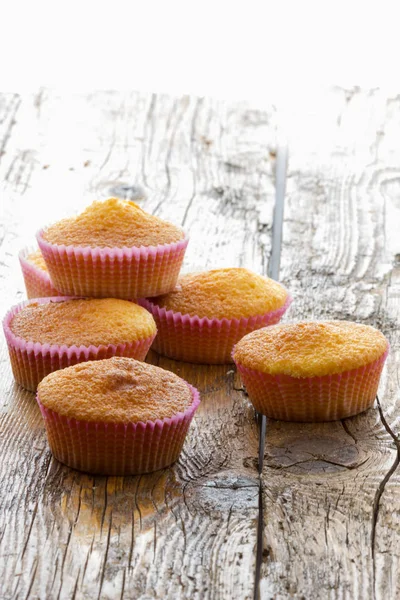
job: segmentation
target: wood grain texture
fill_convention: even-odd
[[[259,488],[256,464],[258,432],[253,410],[239,389],[230,366],[198,367],[151,356],[152,361],[177,373],[199,388],[203,396],[180,460],[174,467],[149,475],[127,478],[93,477],[70,470],[51,458],[46,442],[42,421],[33,396],[13,383],[4,340],[1,347],[0,478],[0,598],[122,598],[147,600],[151,598],[252,598],[254,584]],[[33,97],[0,96],[0,175],[4,225],[1,241],[1,279],[6,292],[0,299],[2,314],[16,301],[25,297],[17,256],[18,249],[30,243],[38,227],[80,209],[92,199],[116,195],[138,201],[145,209],[185,226],[191,237],[184,270],[218,266],[244,265],[265,273],[269,253],[273,197],[272,162],[268,152],[274,148],[273,111],[258,112],[245,105],[234,105],[186,97],[179,98],[131,93],[98,92],[85,96],[59,96],[42,89]]]
[[[400,152],[398,142],[400,134],[400,98],[387,98],[378,90],[367,92],[356,90],[335,90],[323,103],[312,102],[287,118],[287,128],[290,133],[290,153],[282,253],[282,280],[295,296],[290,318],[329,318],[354,320],[379,327],[389,338],[391,350],[381,383],[379,405],[357,417],[327,424],[294,424],[269,421],[263,479],[264,527],[264,545],[260,598],[383,599],[399,598],[400,586],[398,538],[400,533],[399,458],[399,433],[400,253]]]

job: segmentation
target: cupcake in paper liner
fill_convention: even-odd
[[[242,268],[227,268],[189,274],[180,277],[177,285],[171,293],[152,298],[138,300],[140,304],[152,313],[157,325],[158,334],[152,348],[159,353],[174,359],[197,363],[220,364],[232,362],[232,348],[245,335],[252,331],[279,322],[292,301],[285,288],[277,282]]]
[[[198,391],[185,381],[169,371],[128,358],[115,357],[105,360],[82,363],[48,375],[38,386],[37,398],[44,420],[50,448],[55,458],[70,467],[86,472],[105,475],[131,475],[151,472],[168,466],[178,459],[193,416],[200,402]]]
[[[52,281],[56,288],[65,295],[97,297],[111,297],[129,299],[166,293],[174,288],[180,271],[188,241],[182,229],[147,213],[133,202],[112,198],[102,202],[98,201],[94,202],[80,215],[62,220],[39,231],[37,235],[38,242]]]
[[[380,377],[389,348],[388,342],[382,333],[370,326],[344,321],[314,321],[278,325],[256,331],[244,337],[234,348],[233,357],[252,403],[257,411],[273,419],[306,422],[332,421],[352,416],[368,409],[373,403],[377,393]]]
[[[19,253],[19,259],[23,275],[28,299],[35,298],[60,296],[59,291],[55,289],[52,283],[44,260],[40,250],[24,249]]]
[[[3,322],[14,378],[20,385],[31,391],[35,391],[40,381],[51,372],[88,360],[96,360],[118,356],[124,356],[144,360],[156,334],[156,326],[153,318],[146,310],[134,303],[118,299],[79,299],[67,297],[55,297],[51,298],[40,298],[24,302],[10,309]]]

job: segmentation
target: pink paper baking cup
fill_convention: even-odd
[[[33,249],[26,248],[21,251],[19,255],[19,259],[24,279],[24,281],[28,299],[35,298],[60,296],[60,294],[52,284],[50,277],[47,271],[44,271],[31,262],[27,260],[27,256],[33,252]]]
[[[176,284],[188,242],[188,238],[174,243],[156,246],[125,248],[101,248],[79,247],[51,244],[43,238],[44,230],[40,230],[36,236],[53,284],[65,295],[96,297],[110,297],[127,299],[164,294],[174,289]]]
[[[235,344],[245,335],[257,329],[278,323],[292,302],[292,298],[288,295],[284,305],[276,310],[249,318],[233,319],[222,319],[183,315],[179,312],[175,312],[158,306],[149,299],[141,299],[137,302],[152,314],[157,326],[158,332],[152,348],[162,355],[178,360],[195,363],[216,364],[232,363],[232,350]]]
[[[199,392],[187,383],[192,393],[192,404],[183,412],[179,412],[172,417],[161,420],[133,423],[111,423],[82,421],[65,417],[43,406],[37,394],[37,399],[45,424],[50,448],[55,458],[70,467],[85,472],[106,475],[132,475],[152,472],[167,467],[178,459],[191,422],[200,402]]]
[[[250,369],[235,361],[251,401],[257,411],[273,419],[288,421],[307,422],[333,421],[353,416],[368,409],[373,403],[375,399],[383,366],[389,351],[389,345],[387,351],[377,360],[359,368],[336,374],[317,377],[297,378],[286,375],[270,375],[256,370]]]
[[[29,391],[35,392],[38,385],[45,376],[54,371],[82,362],[93,360],[99,360],[116,356],[120,356],[132,358],[142,361],[144,360],[156,334],[136,341],[96,346],[76,346],[42,344],[38,342],[31,342],[15,335],[12,331],[10,325],[13,318],[22,308],[33,302],[40,303],[69,301],[72,297],[53,297],[51,298],[39,298],[23,302],[11,308],[3,320],[3,327],[8,347],[13,374],[16,382]]]

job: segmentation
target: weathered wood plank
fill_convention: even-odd
[[[369,92],[337,90],[321,104],[308,104],[304,114],[297,113],[289,125],[291,139],[282,256],[282,278],[295,296],[291,318],[328,318],[349,319],[375,325],[387,335],[391,344],[391,352],[380,388],[381,410],[376,406],[360,416],[333,423],[314,425],[268,421],[265,465],[263,474],[264,528],[264,556],[260,589],[262,598],[319,598],[380,599],[397,598],[400,586],[397,543],[400,527],[397,515],[400,510],[397,431],[399,426],[399,254],[400,207],[398,199],[400,169],[398,142],[400,133],[399,98],[388,100],[377,90]]]
[[[47,448],[42,422],[33,395],[21,390],[13,382],[3,342],[0,367],[1,394],[0,535],[0,596],[6,598],[252,598],[254,582],[259,487],[256,466],[258,432],[252,408],[236,387],[231,367],[197,367],[160,359],[159,364],[179,374],[201,389],[203,402],[197,414],[179,462],[173,468],[150,475],[129,478],[93,477],[69,470],[52,459]],[[268,259],[273,196],[269,150],[275,144],[271,114],[251,110],[247,105],[231,105],[207,100],[124,93],[97,93],[87,96],[58,96],[43,89],[34,98],[23,97],[16,118],[13,111],[20,99],[1,99],[2,120],[0,141],[7,144],[0,165],[5,226],[1,249],[1,277],[8,291],[0,300],[2,312],[25,295],[16,256],[20,247],[30,242],[36,229],[45,221],[57,219],[76,210],[95,197],[103,198],[113,194],[137,200],[147,209],[184,225],[191,235],[185,270],[242,264],[263,273]],[[16,120],[10,136],[10,120]]]

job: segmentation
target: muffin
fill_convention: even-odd
[[[134,303],[118,299],[73,299],[66,297],[36,299],[25,302],[14,307],[8,312],[3,322],[4,331],[7,341],[14,378],[20,385],[31,391],[35,391],[39,382],[49,373],[83,361],[103,359],[118,355],[144,360],[156,333],[156,326],[153,318],[146,310]]]
[[[174,359],[197,363],[220,364],[232,362],[232,348],[244,335],[256,329],[278,322],[291,303],[291,299],[285,288],[276,281],[256,274],[244,268],[229,268],[189,274],[180,277],[177,285],[172,292],[152,298],[140,300],[140,304],[152,313],[158,327],[158,334],[153,347],[159,353]]]
[[[289,421],[315,422],[342,419],[364,411],[372,405],[376,396],[381,373],[389,348],[388,342],[382,333],[370,326],[344,321],[310,322],[277,325],[253,332],[243,338],[235,347],[233,357],[248,392],[249,397],[257,411],[271,418]]]
[[[125,475],[151,472],[165,467],[176,461],[181,451],[191,421],[200,401],[198,391],[176,375],[163,369],[128,358],[116,357],[105,360],[85,362],[50,374],[38,386],[37,399],[45,424],[50,448],[56,459],[70,467],[86,472],[107,475]]]
[[[35,298],[60,296],[60,294],[55,288],[52,283],[44,260],[40,250],[35,250],[25,249],[20,252],[19,257],[28,299]]]
[[[105,201],[95,201],[80,215],[62,220],[39,231],[37,235],[38,242],[52,281],[56,288],[65,295],[74,295],[96,297],[111,297],[129,299],[165,293],[173,289],[176,283],[188,241],[182,229],[147,213],[133,202],[111,198]]]

